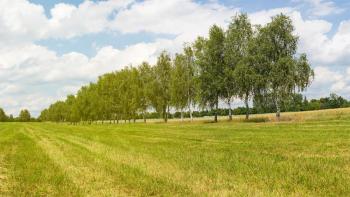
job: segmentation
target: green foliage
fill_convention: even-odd
[[[318,99],[314,99],[308,100],[300,94],[292,94],[281,102],[281,111],[284,112],[310,111],[317,110],[328,109],[343,108],[350,107],[350,102],[342,97],[332,93],[329,97],[325,97]],[[258,113],[270,113],[275,111],[275,106],[271,96],[266,96],[265,98],[254,100],[254,107]]]
[[[327,109],[342,108],[346,107],[350,107],[350,101],[347,100],[342,97],[333,93],[328,97],[326,97],[318,99],[312,99],[311,101],[307,102],[307,108],[306,106],[305,110],[314,110]]]
[[[2,108],[0,108],[0,122],[3,122],[8,121],[8,117],[7,116]]]
[[[171,76],[172,68],[171,59],[168,53],[164,51],[165,52],[162,52],[158,58],[157,63],[153,69],[153,78],[154,76],[153,85],[153,92],[152,99],[153,105],[157,112],[162,114],[163,118],[166,123],[168,118],[168,113],[170,105],[171,97]]]
[[[249,100],[253,95],[254,91],[256,87],[256,82],[259,78],[259,77],[252,63],[253,62],[252,57],[245,57],[245,58],[241,60],[235,69],[233,74],[235,83],[237,84],[236,87],[236,95],[241,99],[244,101],[246,109],[246,119],[248,119],[249,115]]]
[[[252,42],[253,30],[247,15],[245,14],[240,14],[233,18],[226,33],[224,44],[224,58],[225,62],[224,75],[224,90],[223,99],[225,99],[229,106],[229,110],[231,110],[231,102],[233,97],[237,96],[245,101],[246,107],[249,110],[248,101],[254,86],[255,80],[255,76],[254,72],[252,65],[247,61],[250,56],[249,51],[249,46]],[[242,69],[247,69],[250,71],[248,72]],[[241,75],[243,71],[246,75]],[[232,120],[231,113],[229,119]],[[248,110],[247,111],[247,119],[248,117]]]
[[[259,72],[262,82],[258,83],[260,86],[257,94],[263,94],[263,96],[271,96],[275,106],[277,119],[280,117],[280,109],[282,101],[296,91],[304,91],[310,84],[313,76],[313,72],[307,60],[306,55],[301,55],[300,58],[295,58],[297,49],[298,37],[293,35],[294,29],[291,19],[287,16],[281,14],[274,17],[271,22],[264,27],[260,29],[257,35],[255,48],[257,59],[260,60],[264,68],[260,68]]]
[[[151,67],[147,62],[143,62],[139,67],[139,85],[138,89],[140,98],[139,103],[140,112],[141,112],[145,123],[146,121],[146,114],[149,107],[150,109],[152,102],[151,104],[152,92],[152,83],[151,83],[153,79],[153,71]]]
[[[188,45],[184,47],[185,69],[184,75],[186,76],[185,79],[186,82],[184,87],[187,91],[187,96],[188,100],[187,103],[191,120],[192,122],[192,107],[195,107],[198,102],[200,101],[199,96],[200,96],[199,91],[199,68],[197,64],[195,62],[195,53],[194,46],[188,46]]]
[[[184,55],[178,54],[177,54],[174,61],[174,67],[171,76],[171,88],[170,86],[171,94],[171,100],[172,106],[174,106],[176,110],[180,110],[183,111],[183,110],[187,105],[188,99],[188,94],[187,79],[189,78],[188,73],[186,69],[186,59]]]
[[[232,18],[226,32],[219,26],[213,25],[210,29],[208,38],[198,37],[194,43],[185,45],[183,51],[175,55],[173,60],[166,50],[159,54],[156,65],[151,65],[145,61],[137,67],[128,66],[121,70],[105,74],[99,77],[96,83],[91,83],[81,88],[76,95],[69,95],[65,101],[58,101],[42,112],[39,120],[71,123],[101,121],[113,121],[119,123],[120,120],[129,121],[140,118],[144,119],[158,115],[163,117],[166,123],[172,110],[179,111],[185,116],[192,117],[206,112],[193,113],[193,109],[211,110],[209,114],[215,116],[215,122],[218,115],[227,114],[225,110],[219,110],[219,102],[225,102],[229,105],[228,114],[232,120],[232,114],[245,111],[247,120],[251,112],[273,110],[279,118],[280,111],[289,110],[302,110],[306,108],[300,101],[300,97],[293,97],[295,93],[303,92],[310,84],[314,74],[309,64],[306,54],[296,55],[298,39],[293,33],[294,27],[290,18],[282,14],[273,17],[272,21],[265,26],[253,28],[246,14],[241,14]],[[245,102],[245,109],[239,108],[235,111],[231,111],[231,102],[238,97]],[[321,104],[311,103],[315,106],[309,108],[320,108]],[[251,109],[249,105],[252,99],[255,107]],[[334,106],[338,104],[330,104]]]
[[[215,25],[210,28],[209,33],[209,39],[198,38],[195,44],[197,64],[199,65],[199,83],[200,101],[202,106],[208,106],[212,108],[218,109],[219,98],[224,97],[225,89],[225,80],[224,76],[225,64],[223,57],[224,57],[224,47],[225,35],[223,29]],[[217,115],[216,113],[214,121],[217,121]]]
[[[31,121],[31,117],[30,112],[26,109],[22,109],[24,110],[21,110],[18,118],[20,122],[29,122]]]

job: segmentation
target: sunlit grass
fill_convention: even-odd
[[[252,116],[253,122],[243,122],[244,116],[236,117],[233,122],[224,121],[227,117],[221,117],[221,122],[216,124],[207,123],[209,119],[196,120],[193,124],[187,121],[182,124],[174,120],[168,124],[128,124],[112,125],[74,125],[49,123],[0,123],[0,196],[151,196],[247,196],[284,196],[288,195],[301,196],[350,196],[350,109],[321,111],[283,114],[284,122],[275,122],[273,114],[258,115]],[[254,118],[259,119],[268,118],[269,122],[254,123]]]

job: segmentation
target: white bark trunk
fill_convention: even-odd
[[[246,114],[246,120],[250,119],[249,118],[249,101],[247,95],[245,99]]]
[[[183,118],[183,109],[181,109],[181,121],[182,123],[184,119]]]
[[[278,99],[279,98],[275,98],[276,111],[276,115],[277,121],[280,121],[280,117],[281,115],[280,114],[281,110],[280,109],[280,105]]]
[[[231,100],[228,101],[229,113],[229,120],[232,121],[232,113],[231,104]]]
[[[190,119],[191,123],[193,121],[192,108],[191,110],[192,103],[190,100],[189,105],[189,109]]]

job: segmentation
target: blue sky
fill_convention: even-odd
[[[298,53],[306,53],[316,73],[316,77],[312,85],[304,94],[310,98],[317,98],[321,96],[327,96],[331,91],[350,99],[350,62],[347,58],[350,54],[350,2],[343,0],[233,0],[150,0],[146,1],[136,0],[113,0],[101,1],[65,0],[61,1],[51,0],[6,0],[0,2],[0,77],[0,107],[4,108],[6,112],[16,115],[20,109],[27,108],[35,115],[39,114],[42,109],[58,99],[64,99],[66,95],[74,93],[83,85],[96,80],[98,76],[104,73],[120,69],[129,64],[137,65],[143,61],[155,62],[157,56],[162,50],[166,50],[173,54],[181,51],[184,42],[191,42],[198,36],[206,36],[208,28],[213,24],[217,24],[225,28],[231,17],[240,12],[247,12],[253,24],[265,25],[275,14],[284,13],[291,17],[296,28],[295,34],[300,38]],[[237,101],[236,106],[241,102]]]

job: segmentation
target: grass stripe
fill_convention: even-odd
[[[111,196],[116,195],[123,196],[131,192],[125,191],[116,184],[110,178],[109,174],[105,173],[101,168],[101,166],[97,165],[96,166],[96,162],[91,162],[88,160],[85,162],[82,161],[88,158],[83,158],[84,153],[80,154],[75,153],[74,147],[68,146],[57,141],[57,139],[48,138],[42,134],[39,130],[34,130],[30,128],[27,128],[27,131],[34,140],[38,143],[51,159],[59,166],[61,170],[65,172],[76,186],[79,187],[81,192],[86,196]]]
[[[44,153],[35,143],[35,142],[26,135],[23,127],[17,127],[9,124],[7,125],[1,125],[1,128],[10,129],[9,132],[12,137],[4,141],[1,141],[1,151],[3,156],[4,154],[3,160],[6,164],[6,188],[2,193],[3,196],[56,196],[60,195],[71,196],[80,196],[79,192],[65,176],[50,160]]]
[[[85,183],[77,183],[77,185],[83,186],[83,191],[90,194],[99,193],[108,196],[115,193],[121,193],[117,190],[123,190],[127,194],[131,194],[152,195],[161,192],[169,192],[179,190],[186,193],[186,189],[172,183],[168,183],[167,180],[157,178],[149,176],[139,169],[129,165],[112,162],[103,155],[97,154],[76,143],[71,142],[66,139],[62,139],[58,138],[53,135],[47,135],[42,129],[40,132],[36,132],[35,135],[41,135],[41,140],[45,139],[44,143],[45,149],[55,151],[49,154],[56,158],[59,154],[59,161],[70,161],[59,165],[63,168],[69,167],[77,170],[76,164],[84,165],[86,172],[78,173],[80,172],[71,172],[73,181],[74,180],[84,177]],[[101,187],[94,187],[96,180],[98,184],[101,183]],[[90,185],[94,188],[85,188],[84,185]],[[63,151],[60,153],[56,153],[58,148]],[[91,180],[90,176],[93,177]]]

